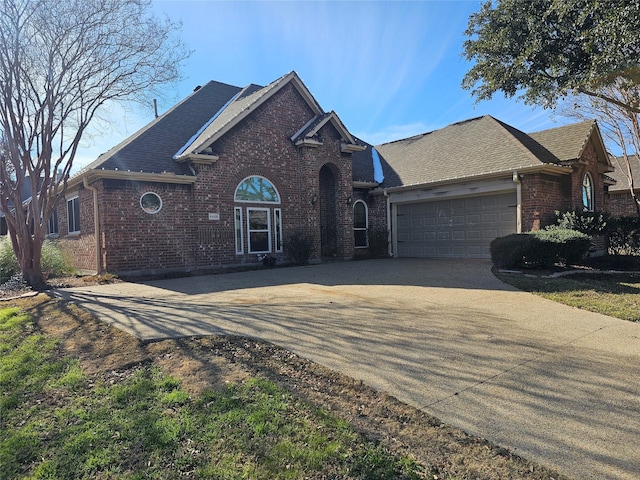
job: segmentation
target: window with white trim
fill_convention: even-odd
[[[235,225],[235,244],[236,254],[242,254],[244,251],[243,224],[242,207],[235,207],[234,211],[235,211],[234,221]]]
[[[157,193],[153,192],[145,192],[140,198],[140,205],[143,210],[144,211],[149,214],[155,214],[159,212],[162,208],[162,201],[160,197]]]
[[[367,231],[368,227],[368,210],[365,202],[361,200],[357,200],[353,205],[353,214],[354,222],[353,226],[354,236],[354,244],[355,248],[366,248],[368,245]]]
[[[270,210],[266,208],[247,207],[247,225],[248,253],[267,253],[271,252],[271,231]]]
[[[246,178],[237,186],[234,197],[236,202],[265,203],[280,203],[280,197],[276,189],[269,180],[261,176],[251,176]]]
[[[593,179],[589,173],[585,173],[583,180],[582,187],[582,191],[583,211],[594,211],[594,190]]]
[[[280,208],[276,208],[274,211],[274,217],[275,239],[275,252],[283,252],[283,245],[282,222],[282,214]]]
[[[274,185],[267,178],[260,176],[249,176],[237,185],[234,195],[235,203],[252,204],[256,205],[234,206],[235,254],[240,255],[245,253],[254,254],[264,254],[283,251],[282,209],[270,206],[280,204],[280,195]]]
[[[80,233],[80,211],[79,198],[80,197],[77,196],[67,199],[67,207],[68,229],[68,234],[75,234]]]

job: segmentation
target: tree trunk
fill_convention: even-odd
[[[39,236],[23,235],[12,235],[12,240],[14,243],[14,248],[24,281],[35,290],[43,290],[46,286],[46,282],[41,265],[41,259],[43,239],[39,239]],[[19,244],[19,249],[15,248],[15,243]]]

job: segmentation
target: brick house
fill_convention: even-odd
[[[443,129],[375,147],[384,159],[384,181],[381,186],[388,200],[394,256],[488,257],[490,240],[512,233],[536,230],[555,222],[555,212],[573,209],[607,211],[609,207],[609,186],[616,183],[609,175],[613,168],[595,121],[583,122],[534,133],[528,135],[490,116],[484,116],[449,125]]]
[[[432,256],[487,257],[489,241],[500,235],[539,228],[552,221],[554,211],[572,208],[608,210],[611,164],[595,122],[584,122],[528,135],[487,115],[407,139],[372,147],[350,133],[334,111],[325,112],[294,71],[264,87],[252,85],[242,88],[211,81],[72,177],[58,211],[60,243],[72,253],[78,269],[135,274],[196,270],[258,262],[262,254],[284,259],[283,244],[292,233],[300,231],[315,238],[315,262],[327,258],[349,259],[366,247],[368,231],[389,231],[390,251],[394,256]]]
[[[610,198],[608,211],[615,216],[636,216],[638,213],[633,199],[630,193],[630,179],[627,173],[627,166],[622,157],[613,158],[614,171],[610,174],[616,183],[609,188],[609,194]],[[630,157],[629,165],[631,169],[632,178],[634,179],[634,191],[637,198],[640,198],[640,158],[636,155]]]

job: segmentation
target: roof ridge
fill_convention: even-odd
[[[562,125],[560,125],[532,132],[529,132],[528,135],[540,134],[541,133],[570,127],[574,127],[578,125],[589,123],[595,123],[596,121],[595,119],[591,119],[589,120],[585,120],[578,122]]]

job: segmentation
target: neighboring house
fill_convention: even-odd
[[[264,254],[284,259],[284,241],[297,231],[315,238],[314,259],[350,258],[367,247],[368,235],[373,230],[390,231],[390,251],[395,256],[487,257],[490,240],[500,235],[539,228],[554,221],[554,211],[575,208],[606,210],[609,202],[608,187],[615,182],[606,174],[613,170],[595,122],[585,122],[527,135],[489,116],[459,122],[441,130],[374,147],[352,136],[334,111],[324,111],[294,71],[263,87],[252,85],[242,88],[211,81],[129,138],[106,153],[69,180],[64,206],[58,209],[60,241],[72,253],[78,269],[136,274],[195,270],[258,262]]]
[[[611,177],[617,182],[609,188],[610,199],[610,205],[609,212],[616,216],[637,216],[638,212],[630,192],[630,173],[633,180],[635,196],[640,199],[640,158],[636,155],[629,156],[629,166],[631,170],[629,173],[627,164],[622,157],[613,158],[613,163],[615,170],[611,173]]]

